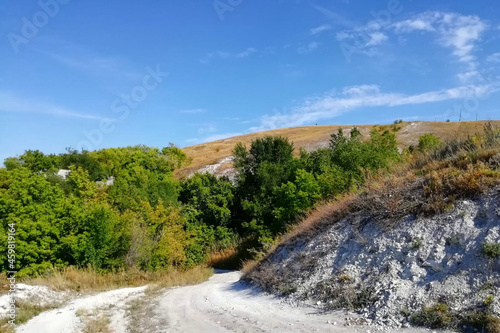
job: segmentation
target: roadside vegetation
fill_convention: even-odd
[[[189,159],[174,145],[161,149],[142,146],[79,152],[69,149],[67,153],[59,155],[45,155],[38,151],[26,151],[22,156],[6,159],[4,168],[0,169],[0,240],[0,251],[7,252],[8,231],[15,228],[15,261],[0,256],[1,271],[11,270],[11,264],[19,270],[18,278],[38,277],[69,284],[79,279],[80,288],[120,280],[132,284],[150,279],[151,273],[188,269],[219,257],[241,265],[241,258],[251,258],[267,248],[303,214],[320,200],[332,197],[363,185],[365,170],[379,170],[400,159],[393,132],[377,127],[372,130],[370,140],[363,141],[357,128],[346,136],[341,130],[332,136],[331,147],[312,152],[300,151],[300,157],[294,157],[294,146],[284,137],[267,137],[255,140],[249,148],[239,143],[234,150],[238,179],[236,183],[207,174],[198,174],[179,182],[172,173]],[[60,169],[69,170],[66,178],[56,174]],[[92,272],[107,278],[92,278]]]
[[[208,263],[236,269],[246,259],[260,258],[315,207],[324,212],[326,203],[343,206],[350,193],[360,193],[353,204],[366,207],[377,213],[395,217],[411,211],[427,214],[443,211],[453,203],[454,197],[478,192],[499,174],[487,164],[496,162],[498,131],[491,125],[487,125],[485,134],[445,143],[432,134],[423,134],[417,147],[410,147],[402,152],[397,149],[396,134],[400,125],[373,126],[369,138],[364,138],[356,127],[346,134],[341,129],[332,134],[329,147],[309,152],[302,150],[294,155],[294,145],[283,137],[265,137],[254,140],[248,148],[243,142],[236,145],[233,152],[237,176],[235,182],[208,174],[198,174],[183,180],[176,179],[172,174],[189,161],[188,157],[173,145],[161,149],[142,146],[106,149],[92,152],[70,150],[62,155],[45,155],[38,151],[26,151],[22,156],[5,159],[5,168],[0,168],[0,251],[7,252],[7,232],[14,226],[16,233],[16,266],[19,278],[44,278],[71,288],[104,285],[132,285],[153,280],[165,272],[188,269]],[[408,200],[409,187],[415,179],[422,176],[423,201]],[[12,263],[4,256],[0,256],[0,267],[6,272]],[[59,169],[70,170],[66,178],[57,175]],[[390,206],[382,206],[390,188]],[[314,220],[314,213],[305,220]]]
[[[472,136],[450,140],[445,142],[431,134],[423,135],[415,147],[410,147],[401,153],[399,161],[378,169],[365,170],[362,186],[358,186],[330,200],[323,200],[307,213],[303,219],[280,237],[260,260],[248,261],[244,267],[245,279],[271,292],[286,295],[294,292],[297,287],[286,271],[279,275],[271,264],[265,262],[278,248],[303,244],[322,232],[328,227],[348,216],[357,221],[373,221],[388,231],[406,216],[430,216],[450,210],[456,201],[483,193],[500,184],[500,130],[487,123],[482,132]],[[420,312],[407,314],[409,321],[414,324],[436,328],[453,328],[472,327],[495,333],[500,331],[500,319],[492,314],[490,307],[493,299],[492,295],[486,297],[485,302],[477,308],[463,313],[456,313],[444,303],[424,307]],[[329,302],[335,308],[358,308],[373,303],[360,286],[350,287],[348,278],[340,277],[332,277],[331,284],[320,286],[313,291],[323,297],[320,301]],[[492,260],[499,257],[499,248],[497,243],[484,243],[479,254]],[[301,267],[309,267],[315,264],[314,258],[304,256],[302,263],[294,263]],[[422,239],[413,239],[410,248],[417,249],[422,246]],[[357,219],[353,216],[366,217]]]
[[[500,180],[500,131],[487,123],[483,133],[445,142],[433,134],[424,134],[417,144],[402,151],[397,147],[396,134],[403,126],[399,122],[392,125],[372,127],[369,137],[363,137],[356,127],[346,133],[341,129],[331,135],[329,147],[307,152],[302,149],[297,153],[288,138],[271,136],[255,139],[249,146],[238,142],[233,150],[236,181],[203,173],[179,180],[174,175],[175,171],[189,163],[189,159],[183,151],[171,145],[162,149],[141,146],[78,152],[70,149],[63,155],[46,155],[38,151],[27,151],[21,156],[6,159],[0,173],[0,251],[7,253],[8,230],[15,228],[16,248],[16,262],[10,262],[6,256],[0,256],[0,267],[3,272],[17,268],[19,279],[33,283],[48,284],[59,290],[102,290],[164,281],[165,286],[201,281],[209,276],[210,270],[202,267],[239,268],[245,260],[247,271],[275,247],[284,242],[318,232],[325,223],[332,223],[351,212],[363,210],[371,213],[388,227],[400,217],[411,213],[429,215],[445,211],[459,198],[482,192]],[[498,249],[496,244],[486,244],[483,253],[496,258]],[[60,169],[70,170],[66,178],[57,174]]]

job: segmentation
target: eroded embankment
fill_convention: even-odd
[[[325,225],[319,230],[299,235],[279,247],[267,258],[245,275],[245,279],[272,292],[288,295],[291,299],[328,308],[348,308],[359,311],[369,323],[401,327],[406,326],[411,322],[433,326],[463,326],[467,322],[485,326],[500,315],[500,259],[484,249],[484,244],[500,244],[500,187],[495,186],[486,193],[459,200],[447,212],[427,217],[410,214],[392,220],[390,215],[370,215],[365,209],[350,214],[336,222]]]

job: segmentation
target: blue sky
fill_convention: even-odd
[[[500,8],[497,1],[438,1],[284,0],[278,1],[250,0],[88,1],[65,0],[17,1],[0,0],[0,159],[21,154],[26,149],[39,149],[46,153],[62,153],[66,147],[93,149],[141,144],[162,147],[172,142],[181,147],[244,133],[291,126],[337,124],[359,124],[392,123],[395,119],[418,120],[458,121],[460,112],[463,120],[499,119],[500,85]]]

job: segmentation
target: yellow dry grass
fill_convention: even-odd
[[[229,138],[187,147],[182,149],[192,160],[190,165],[177,171],[176,176],[181,177],[188,175],[207,165],[215,164],[221,159],[232,155],[232,151],[237,142],[243,142],[248,147],[252,141],[258,138],[270,135],[273,136],[282,136],[286,137],[293,142],[296,149],[295,153],[298,154],[300,148],[304,148],[308,150],[315,149],[328,144],[331,134],[335,132],[341,127],[345,132],[356,126],[359,129],[364,137],[368,137],[370,131],[374,125],[328,125],[324,126],[313,126],[286,128],[254,133]],[[402,148],[417,144],[420,136],[427,133],[432,133],[445,140],[452,139],[469,135],[473,135],[483,130],[483,127],[487,121],[476,121],[472,122],[404,122],[396,125],[400,128],[396,133],[398,143]],[[219,171],[230,168],[232,164],[222,165]],[[493,125],[500,126],[500,121],[491,121]],[[382,125],[388,129],[392,129],[394,125]]]
[[[78,269],[71,267],[67,267],[59,270],[54,270],[45,276],[31,278],[22,280],[21,282],[36,285],[45,285],[57,290],[74,290],[80,292],[89,292],[110,290],[122,287],[139,286],[145,285],[153,283],[163,288],[174,286],[199,283],[205,281],[212,275],[213,271],[211,268],[201,267],[197,267],[184,271],[173,270],[169,271],[149,272],[142,271],[138,269],[132,269],[109,273],[100,273],[90,268],[84,269]]]

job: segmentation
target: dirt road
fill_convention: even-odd
[[[331,313],[323,313],[317,309],[291,306],[279,298],[261,293],[245,283],[239,281],[241,274],[237,272],[217,271],[208,281],[197,285],[171,288],[152,296],[144,292],[146,287],[118,289],[74,299],[61,308],[45,312],[17,328],[15,332],[32,333],[79,333],[85,330],[85,317],[81,313],[90,312],[93,316],[106,315],[109,319],[109,332],[120,333],[172,333],[176,332],[191,333],[254,332],[364,332],[374,332],[378,330],[368,326],[346,326],[346,316],[355,317],[351,314],[347,315],[341,312]],[[424,329],[396,329],[383,332],[404,332],[409,333],[430,332]],[[130,309],[133,300],[139,300],[141,304],[134,315]]]
[[[361,332],[376,331],[368,326],[344,326],[346,316],[342,312],[332,313],[320,313],[314,308],[298,308],[286,304],[276,297],[261,294],[243,282],[239,282],[240,272],[217,272],[207,282],[192,286],[169,289],[160,297],[156,313],[157,316],[166,316],[167,327],[160,331],[165,332],[218,332],[342,332]],[[427,330],[410,329],[404,330],[398,329],[391,332],[430,332]]]

